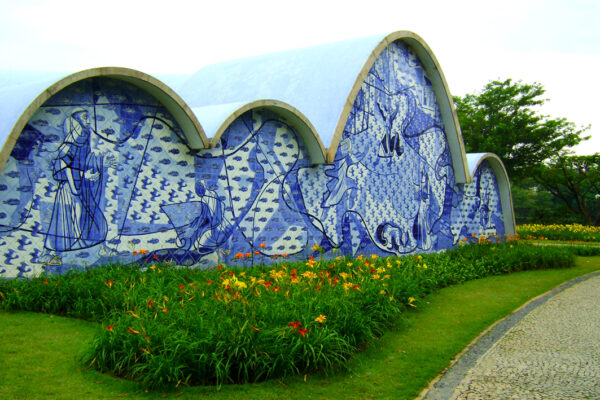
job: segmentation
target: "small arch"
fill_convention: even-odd
[[[211,147],[215,147],[219,142],[221,137],[228,127],[239,117],[248,111],[258,109],[267,109],[281,116],[284,121],[294,128],[303,140],[308,152],[313,165],[322,164],[326,162],[326,151],[321,139],[313,125],[304,114],[294,107],[284,102],[271,99],[262,99],[246,103],[233,103],[200,107],[192,109],[198,118],[209,130],[208,132],[213,134],[210,140]]]
[[[445,129],[453,164],[455,179],[457,183],[466,183],[469,179],[467,165],[466,154],[457,116],[447,83],[437,60],[424,40],[414,33],[407,31],[396,31],[384,37],[373,50],[361,69],[349,94],[339,118],[329,147],[327,151],[327,162],[333,162],[336,153],[343,134],[344,127],[349,116],[358,93],[369,72],[376,60],[386,47],[395,41],[402,40],[414,50],[424,66],[431,80],[434,91],[436,95]]]
[[[506,170],[501,160],[496,154],[490,153],[470,153],[465,155],[468,162],[469,178],[468,183],[472,182],[472,178],[482,162],[487,161],[490,165],[495,174],[498,186],[502,208],[502,210],[505,233],[510,234],[516,234],[516,225],[509,178]]]
[[[206,148],[209,144],[201,125],[189,107],[180,96],[165,84],[153,77],[140,71],[119,67],[99,67],[74,73],[56,81],[36,96],[18,117],[0,150],[0,173],[9,157],[20,134],[31,118],[44,103],[54,95],[73,83],[86,79],[96,77],[108,77],[125,81],[134,85],[144,90],[156,98],[173,116],[185,134],[189,146],[195,149]]]

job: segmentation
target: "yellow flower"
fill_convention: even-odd
[[[314,244],[311,249],[315,251],[321,251],[321,248],[319,244]]]
[[[376,280],[380,278],[381,277],[377,274],[373,274],[372,277],[375,281]]]
[[[425,269],[429,268],[428,267],[424,262],[423,267]]]
[[[371,254],[371,258],[374,259],[378,257],[376,254]]]
[[[351,267],[353,265],[350,261],[349,263],[348,261],[347,266]]]
[[[345,272],[341,272],[339,275],[345,280],[350,276],[349,274]]]
[[[385,295],[386,293],[386,291],[382,289],[380,292],[381,295]]]
[[[246,288],[247,286],[247,284],[245,282],[241,281],[235,281],[234,286],[236,286],[238,288],[243,289],[241,288]]]
[[[349,290],[354,286],[353,283],[349,282],[347,282],[343,284],[343,286],[345,290]]]
[[[315,321],[320,323],[324,323],[326,319],[326,316],[324,315],[319,315],[316,319],[315,317]]]
[[[341,259],[341,256],[337,256],[335,259],[338,261],[342,260]]]
[[[317,278],[317,276],[314,272],[310,271],[307,271],[301,275],[307,278],[312,279]]]

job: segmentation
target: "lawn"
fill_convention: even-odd
[[[579,257],[574,268],[527,271],[475,280],[438,290],[424,298],[379,339],[372,342],[348,361],[348,371],[333,372],[328,375],[314,374],[282,378],[254,384],[213,386],[179,387],[171,391],[146,392],[136,383],[116,378],[83,367],[77,357],[88,347],[98,328],[97,323],[43,314],[25,312],[9,313],[0,311],[0,336],[2,343],[0,350],[0,399],[35,399],[129,398],[196,398],[200,396],[216,399],[269,399],[292,397],[312,399],[343,398],[353,399],[378,398],[410,399],[415,397],[465,346],[483,330],[527,301],[570,279],[600,269],[600,257]]]

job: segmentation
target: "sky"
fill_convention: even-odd
[[[600,152],[600,114],[596,94],[600,92],[600,23],[600,0],[505,0],[501,1],[463,0],[444,1],[322,0],[287,1],[283,0],[206,0],[104,0],[96,1],[74,0],[0,0],[0,70],[21,70],[74,72],[92,67],[113,66],[132,68],[154,75],[169,73],[190,74],[208,64],[238,58],[401,30],[413,31],[425,40],[439,62],[453,96],[479,92],[491,80],[510,78],[528,83],[538,82],[544,86],[548,101],[539,112],[557,119],[563,117],[581,127],[592,125],[586,133],[593,138],[574,149],[578,155]]]

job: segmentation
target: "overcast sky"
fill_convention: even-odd
[[[511,78],[529,83],[540,82],[546,89],[549,102],[541,111],[553,117],[564,117],[580,126],[591,125],[592,139],[576,150],[581,155],[600,151],[600,114],[596,97],[600,90],[600,0],[441,1],[433,0],[407,2],[372,0],[318,1],[253,0],[240,1],[124,0],[0,0],[0,70],[44,70],[73,72],[88,68],[112,65],[137,69],[151,74],[172,73],[193,73],[201,67],[219,61],[399,30],[410,30],[421,36],[433,51],[443,70],[452,94],[462,95],[479,91],[489,80]]]

